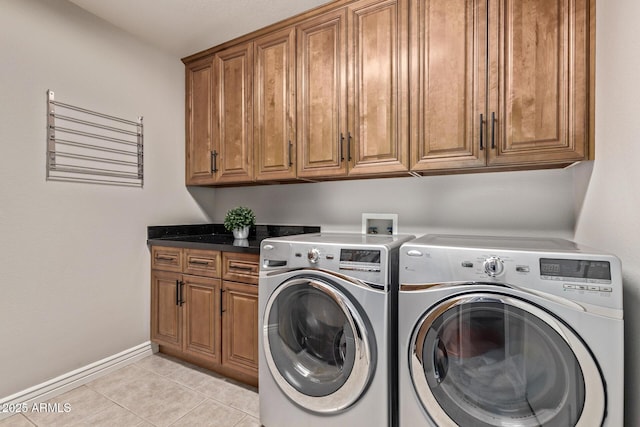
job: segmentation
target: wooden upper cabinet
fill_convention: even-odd
[[[214,58],[213,90],[214,146],[213,160],[214,178],[216,183],[237,183],[253,181],[254,176],[253,165],[253,65],[253,44],[249,42],[234,46],[215,53]]]
[[[298,25],[298,177],[307,178],[397,173],[408,170],[408,5],[407,0],[362,0]]]
[[[485,166],[485,151],[480,149],[480,138],[485,146],[480,119],[486,117],[486,3],[482,1],[458,0],[418,0],[412,2],[411,42],[412,48],[411,81],[412,95],[411,108],[412,170],[418,171]]]
[[[346,175],[347,167],[345,155],[347,133],[347,71],[346,8],[335,10],[304,22],[297,26],[297,70],[298,100],[297,109],[298,145],[297,174],[299,178],[329,177]]]
[[[589,72],[590,56],[589,41],[590,19],[590,0],[493,0],[490,5],[489,32],[490,87],[498,89],[490,92],[488,130],[495,149],[490,151],[489,164],[496,165],[526,163],[538,163],[581,160],[587,156],[589,137]],[[495,121],[491,120],[495,112]]]
[[[296,153],[295,120],[296,67],[295,44],[295,28],[288,28],[254,40],[254,135],[256,179],[260,181],[265,180],[281,180],[292,179],[296,177],[295,157]]]
[[[186,163],[186,185],[199,185],[212,183],[214,179],[212,169],[211,155],[213,151],[212,132],[212,87],[213,57],[210,56],[186,65],[186,151],[185,155]]]
[[[411,65],[411,87],[417,92],[411,102],[412,134],[412,170],[417,171],[492,166],[524,167],[551,164],[565,164],[586,158],[589,141],[590,0],[412,0]]]
[[[407,55],[408,43],[408,5],[406,0],[364,0],[348,6],[348,21],[349,109],[349,120],[347,130],[347,157],[349,161],[349,175],[372,174],[381,174],[407,171],[409,166],[408,155],[408,59]]]
[[[335,2],[192,57],[186,61],[187,117],[186,183],[191,186],[273,181],[334,179],[346,177],[398,175],[444,171],[526,169],[566,165],[593,156],[595,0],[360,0]]]

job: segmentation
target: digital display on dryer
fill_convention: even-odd
[[[606,261],[573,260],[567,259],[556,259],[540,258],[540,270],[541,276],[547,276],[571,278],[578,278],[600,280],[611,280],[610,262]]]
[[[341,249],[340,256],[340,262],[348,262],[369,263],[380,264],[380,250],[374,250],[352,249]]]

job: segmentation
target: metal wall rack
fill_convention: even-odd
[[[137,122],[108,115],[60,102],[55,100],[53,91],[47,90],[47,180],[79,182],[138,187],[143,187],[143,117],[138,117]]]

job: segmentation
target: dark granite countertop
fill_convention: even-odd
[[[202,249],[259,254],[260,250],[260,242],[266,238],[320,232],[320,226],[257,225],[250,228],[249,239],[235,240],[232,234],[226,230],[222,224],[197,224],[191,225],[149,226],[147,244],[152,245]]]

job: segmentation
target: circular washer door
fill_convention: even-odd
[[[375,339],[366,319],[356,307],[356,303],[348,298],[336,285],[327,280],[315,276],[291,278],[279,286],[270,297],[266,306],[264,318],[264,348],[267,364],[275,380],[283,392],[295,403],[310,411],[321,413],[332,413],[342,411],[357,401],[369,384],[375,367]]]
[[[604,388],[600,372],[591,354],[574,332],[554,317],[534,305],[510,296],[487,293],[476,293],[454,297],[439,304],[424,315],[414,331],[409,354],[411,375],[416,392],[424,408],[439,426],[556,426],[560,427],[601,424],[604,415]]]

